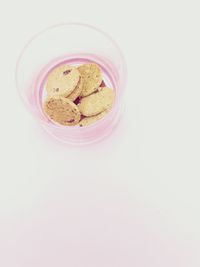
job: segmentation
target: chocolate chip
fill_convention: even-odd
[[[79,97],[73,102],[77,105],[80,103],[80,98]]]
[[[102,84],[101,82],[100,87],[105,87],[106,85],[104,81],[102,79]]]
[[[81,120],[85,118],[87,116],[85,116],[81,114]]]
[[[67,70],[63,72],[63,75],[66,75],[70,73],[71,71],[72,70]]]
[[[72,119],[65,122],[72,123],[76,120]]]

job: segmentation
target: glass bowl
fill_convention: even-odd
[[[19,57],[16,69],[16,82],[19,93],[29,112],[31,112],[41,126],[51,135],[63,142],[74,145],[82,145],[97,142],[109,135],[118,123],[122,112],[124,89],[125,91],[127,71],[125,60],[118,46],[109,35],[98,29],[89,25],[78,23],[66,23],[50,27],[34,36],[24,48]],[[75,126],[64,126],[55,124],[47,118],[43,110],[42,106],[44,95],[44,85],[47,77],[50,71],[57,66],[64,63],[75,66],[86,62],[95,62],[101,67],[105,84],[110,87],[115,91],[116,97],[114,105],[111,111],[102,119],[91,125],[83,127]]]

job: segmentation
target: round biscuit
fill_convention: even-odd
[[[100,67],[97,64],[93,63],[87,63],[89,64],[84,64],[78,67],[79,72],[83,79],[83,87],[82,91],[81,96],[87,96],[91,94],[95,91],[96,91],[99,86],[101,85],[102,81],[102,75]]]
[[[110,110],[105,110],[107,111],[104,111],[99,114],[94,116],[88,117],[83,118],[79,123],[79,127],[80,125],[81,127],[90,125],[103,118],[109,111]]]
[[[111,108],[113,104],[115,96],[115,94],[113,90],[107,87],[103,87],[100,91],[98,91],[95,93],[85,97],[81,99],[79,105],[78,103],[78,107],[80,111],[83,115],[87,117],[96,115],[106,110]]]
[[[76,68],[72,66],[65,65],[61,65],[51,71],[47,78],[46,86],[46,90],[48,94],[50,97],[55,95],[64,96],[66,97],[71,94],[76,87],[78,83],[80,78],[80,74],[77,68]]]
[[[82,87],[83,83],[81,76],[80,77],[79,81],[76,87],[70,95],[66,97],[72,101],[75,101],[80,95],[82,91]]]
[[[60,124],[67,126],[73,126],[79,123],[81,116],[80,112],[77,106],[70,100],[66,98],[58,96],[54,96],[47,99],[44,104],[44,110],[49,117],[54,121]]]

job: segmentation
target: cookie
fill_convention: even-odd
[[[79,110],[77,106],[70,100],[66,98],[58,96],[54,96],[47,99],[44,104],[44,110],[49,117],[56,122],[63,125],[68,126],[72,126],[76,125],[80,121],[81,115]]]
[[[109,111],[110,110],[105,110],[107,111],[104,111],[99,114],[94,116],[88,117],[83,118],[79,123],[79,126],[86,126],[90,125],[103,118]]]
[[[47,78],[46,89],[47,92],[49,97],[57,95],[66,97],[70,95],[74,90],[79,82],[80,76],[78,69],[72,66],[65,65],[61,65],[54,69],[52,71]]]
[[[100,90],[95,93],[81,99],[79,105],[78,103],[78,107],[81,113],[85,116],[87,116],[87,117],[96,115],[112,107],[114,101],[115,95],[113,90],[107,87],[100,88]]]
[[[82,91],[82,86],[83,84],[81,76],[79,80],[79,81],[76,87],[72,93],[68,96],[66,97],[72,101],[75,101],[80,95]]]
[[[98,89],[102,82],[102,76],[101,71],[98,65],[94,63],[87,63],[89,64],[84,64],[79,67],[78,68],[79,71],[83,80],[83,87],[82,91],[81,96],[87,96],[91,94]]]

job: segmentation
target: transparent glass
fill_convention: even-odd
[[[125,88],[127,72],[124,58],[118,46],[109,35],[94,27],[89,25],[77,23],[67,23],[53,26],[41,32],[32,38],[22,51],[17,63],[16,72],[16,83],[21,97],[27,108],[34,116],[45,130],[51,135],[65,143],[79,145],[88,144],[99,141],[109,135],[113,130],[119,121],[123,104],[123,96]],[[44,84],[49,72],[56,66],[65,62],[66,64],[76,65],[88,62],[96,62],[101,67],[106,85],[112,87],[116,94],[115,104],[112,109],[105,117],[94,124],[85,127],[73,126],[68,127],[55,124],[47,118],[43,111],[42,106],[44,95]]]

